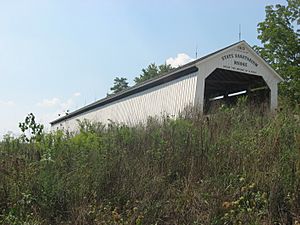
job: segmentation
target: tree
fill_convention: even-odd
[[[168,72],[173,69],[170,64],[163,64],[158,66],[154,63],[151,63],[147,68],[143,69],[142,70],[142,74],[140,74],[140,76],[135,78],[134,80],[136,84],[138,84],[150,79],[154,78]]]
[[[174,68],[169,64],[165,64],[167,63],[160,65],[159,68],[159,75],[165,74],[166,73],[172,70]]]
[[[126,89],[129,87],[127,80],[127,78],[121,77],[117,77],[114,79],[114,83],[113,87],[110,88],[110,89],[112,93],[113,94],[117,93]],[[110,95],[109,93],[108,95]]]
[[[44,125],[40,124],[35,121],[35,117],[33,113],[29,113],[26,117],[24,122],[20,122],[19,124],[19,128],[20,128],[23,134],[21,135],[21,139],[26,142],[31,142],[40,141],[41,139],[44,127]]]
[[[274,6],[272,5],[266,6],[266,19],[258,24],[258,37],[263,45],[263,47],[254,46],[255,48],[260,54],[285,80],[280,86],[280,93],[288,98],[295,103],[300,103],[300,32],[299,28],[295,30],[295,26],[298,27],[300,23],[300,0],[287,0],[287,4],[286,6],[278,4]]]

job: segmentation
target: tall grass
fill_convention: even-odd
[[[0,145],[0,224],[168,224],[291,224],[300,219],[300,131],[299,110],[286,107],[282,111],[272,115],[243,106],[233,108],[223,108],[208,117],[201,116],[194,110],[188,110],[175,120],[167,117],[162,119],[150,118],[147,124],[134,127],[112,124],[105,128],[100,124],[81,123],[81,132],[75,135],[58,132],[50,134],[44,134],[39,142],[26,143],[20,139],[7,136]]]

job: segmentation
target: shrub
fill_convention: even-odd
[[[129,127],[112,123],[108,128],[100,124],[81,123],[81,132],[77,134],[65,134],[61,132],[45,134],[40,132],[38,141],[25,142],[20,138],[6,136],[0,144],[0,224],[178,224],[288,224],[300,219],[300,140],[299,109],[286,107],[275,115],[256,110],[241,104],[234,108],[221,108],[209,116],[202,116],[192,109],[176,119],[170,117],[149,119],[147,124],[134,127]]]

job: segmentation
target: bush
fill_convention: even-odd
[[[186,113],[175,119],[167,117],[160,119],[150,118],[147,124],[134,127],[112,124],[106,128],[100,124],[81,123],[81,132],[73,135],[60,132],[39,135],[38,141],[24,142],[21,138],[5,137],[0,145],[1,162],[0,167],[0,224],[183,224],[288,224],[300,219],[300,133],[299,110],[286,107],[275,115],[269,114],[240,105],[235,108],[222,108],[209,116],[202,116],[197,113]]]

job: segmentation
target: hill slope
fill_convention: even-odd
[[[300,218],[300,124],[294,116],[296,112],[287,108],[276,115],[270,115],[242,106],[232,109],[228,108],[220,110],[208,118],[191,111],[176,120],[165,118],[161,120],[150,119],[146,126],[129,127],[113,124],[106,129],[100,124],[81,123],[81,133],[74,135],[65,135],[59,132],[55,134],[44,134],[39,142],[25,143],[20,139],[6,137],[0,146],[0,224],[7,224],[272,224],[276,221],[286,225]]]

